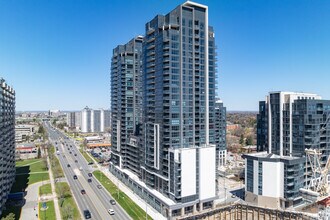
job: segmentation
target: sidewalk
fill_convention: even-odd
[[[35,215],[38,214],[38,203],[39,187],[43,185],[44,184],[49,183],[49,181],[44,181],[42,182],[38,182],[30,185],[25,189],[27,193],[25,197],[25,203],[23,207],[22,208],[20,220],[35,220],[39,218]]]
[[[52,192],[54,199],[54,207],[55,211],[56,219],[60,220],[61,218],[60,211],[59,207],[58,200],[55,190],[55,184],[52,171],[50,167],[51,167],[50,161],[49,157],[47,157],[47,161],[49,169],[49,174],[50,180],[52,191]]]
[[[101,167],[98,163],[98,166],[103,173],[115,184],[118,182],[119,188],[122,191],[128,196],[141,208],[148,214],[151,218],[159,220],[166,220],[166,217],[165,217],[148,204],[142,199],[133,192],[130,188],[125,185],[113,175],[111,173],[107,168],[108,167]]]

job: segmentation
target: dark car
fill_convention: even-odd
[[[90,219],[91,218],[91,214],[89,210],[85,210],[83,211],[84,213],[85,219]]]
[[[83,188],[81,191],[81,195],[82,193],[83,195],[87,193],[86,192]]]
[[[112,199],[111,198],[110,203],[111,205],[115,205],[116,203],[116,201]]]
[[[90,184],[92,181],[92,179],[89,178],[88,181]]]
[[[88,173],[88,176],[91,177],[92,177],[92,173]]]
[[[77,154],[74,154],[74,156],[77,156]]]
[[[77,179],[77,175],[75,175],[74,174],[73,179]]]
[[[77,159],[76,161],[75,159],[75,163],[78,163]]]
[[[91,161],[91,162],[88,163],[88,165],[91,165],[95,163]]]
[[[99,189],[102,189],[102,186],[101,185],[97,185],[98,190]]]
[[[67,164],[67,167],[70,167],[70,164]]]

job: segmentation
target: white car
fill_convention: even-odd
[[[108,212],[110,215],[114,215],[115,214],[114,210],[110,209],[109,208]]]

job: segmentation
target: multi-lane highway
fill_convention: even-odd
[[[107,190],[98,185],[101,185],[97,179],[90,175],[94,169],[91,165],[88,165],[84,157],[82,156],[75,143],[58,130],[53,128],[48,122],[44,124],[48,132],[50,141],[55,147],[57,155],[74,196],[77,202],[83,218],[85,218],[84,214],[84,210],[89,210],[91,214],[91,219],[95,219],[99,220],[104,219],[119,219],[117,220],[132,219],[127,214],[120,206],[119,204],[114,205],[110,204],[110,200],[114,199],[110,195]],[[110,209],[114,210],[114,215],[110,215],[108,211]],[[81,190],[85,190],[86,194],[82,194]],[[77,179],[73,179],[76,174]]]

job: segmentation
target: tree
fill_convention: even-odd
[[[63,218],[66,219],[73,219],[73,208],[71,204],[66,204],[65,208],[64,206],[63,209]]]
[[[245,142],[244,141],[244,135],[242,133],[240,137],[239,143],[243,146]]]
[[[15,214],[13,213],[9,213],[6,217],[2,217],[1,220],[15,220]]]
[[[253,138],[250,134],[246,139],[245,141],[246,145],[253,145]]]
[[[43,126],[41,125],[40,125],[37,133],[42,134],[46,133],[45,132],[45,130]]]
[[[70,189],[68,185],[66,184],[58,183],[57,192],[60,199],[60,205],[62,208],[64,201],[64,199],[70,195]]]
[[[41,158],[41,151],[40,147],[38,147],[37,158]]]

